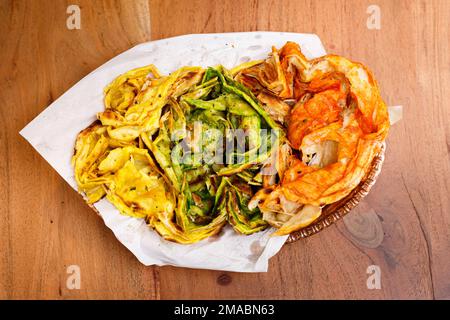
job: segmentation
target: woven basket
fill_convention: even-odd
[[[291,243],[303,238],[311,236],[319,232],[339,220],[353,209],[369,192],[373,185],[374,185],[379,174],[384,160],[385,152],[385,144],[383,143],[379,153],[374,158],[370,170],[363,181],[347,196],[339,201],[325,206],[322,210],[322,215],[314,222],[310,225],[295,232],[291,233],[286,243]]]

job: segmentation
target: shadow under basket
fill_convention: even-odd
[[[339,220],[352,210],[369,192],[372,187],[375,183],[380,172],[384,161],[386,147],[384,142],[379,152],[374,158],[372,162],[371,167],[365,178],[363,180],[351,193],[344,198],[336,202],[323,207],[321,216],[311,224],[301,229],[290,234],[286,242],[287,243],[291,243],[303,238],[311,236],[321,231]]]

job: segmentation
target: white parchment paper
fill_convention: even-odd
[[[72,167],[70,163],[77,134],[96,119],[96,113],[104,110],[103,99],[103,88],[117,76],[131,69],[153,63],[163,74],[167,74],[184,65],[193,65],[206,67],[221,64],[229,68],[246,61],[265,58],[271,50],[271,46],[281,47],[287,41],[298,42],[307,58],[312,58],[324,55],[325,51],[319,38],[312,34],[304,34],[269,32],[250,32],[244,33],[209,34],[189,35],[143,43],[115,57],[85,77],[55,101],[23,129],[20,133],[69,184],[72,188],[77,189]],[[273,228],[250,236],[239,235],[228,226],[218,235],[192,245],[181,245],[163,240],[157,233],[147,227],[143,220],[121,215],[107,200],[103,199],[94,205],[107,226],[112,230],[119,241],[124,245],[145,265],[170,265],[197,268],[245,272],[265,272],[268,268],[268,260],[281,249],[287,237],[270,237]]]

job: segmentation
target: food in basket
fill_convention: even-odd
[[[79,134],[76,141],[73,165],[79,190],[85,194],[88,203],[94,203],[105,197],[123,214],[143,219],[165,239],[186,244],[196,242],[218,233],[228,222],[238,233],[251,234],[272,226],[278,229],[275,235],[284,235],[307,226],[319,217],[323,206],[338,201],[347,195],[362,181],[387,134],[389,124],[387,110],[371,73],[362,65],[338,56],[329,55],[308,61],[295,43],[289,42],[279,50],[274,48],[266,60],[248,62],[227,71],[223,66],[208,67],[183,67],[163,77],[153,65],[132,70],[118,77],[105,88],[105,111],[97,114],[98,120]]]

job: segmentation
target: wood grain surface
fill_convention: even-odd
[[[326,298],[355,299],[450,299],[450,108],[448,104],[450,93],[450,1],[353,0],[295,1],[167,1],[88,1],[0,0],[0,299],[71,299],[92,298],[197,299],[201,298],[308,299]],[[246,274],[167,267],[145,267],[119,242],[101,220],[17,132],[76,82],[100,65],[121,52],[141,42],[190,33],[249,31],[256,30],[318,33],[327,51],[337,53],[365,63],[374,71],[388,105],[404,105],[403,120],[392,127],[387,142],[386,160],[380,178],[368,197],[343,220],[315,236],[286,246],[270,262],[269,273]],[[67,6],[77,4],[81,9],[81,30],[67,30]],[[69,290],[66,285],[68,265],[79,265],[81,272],[81,290]],[[367,29],[368,8],[373,3],[381,8],[381,30]],[[381,271],[381,289],[367,289],[369,265],[378,265]]]

